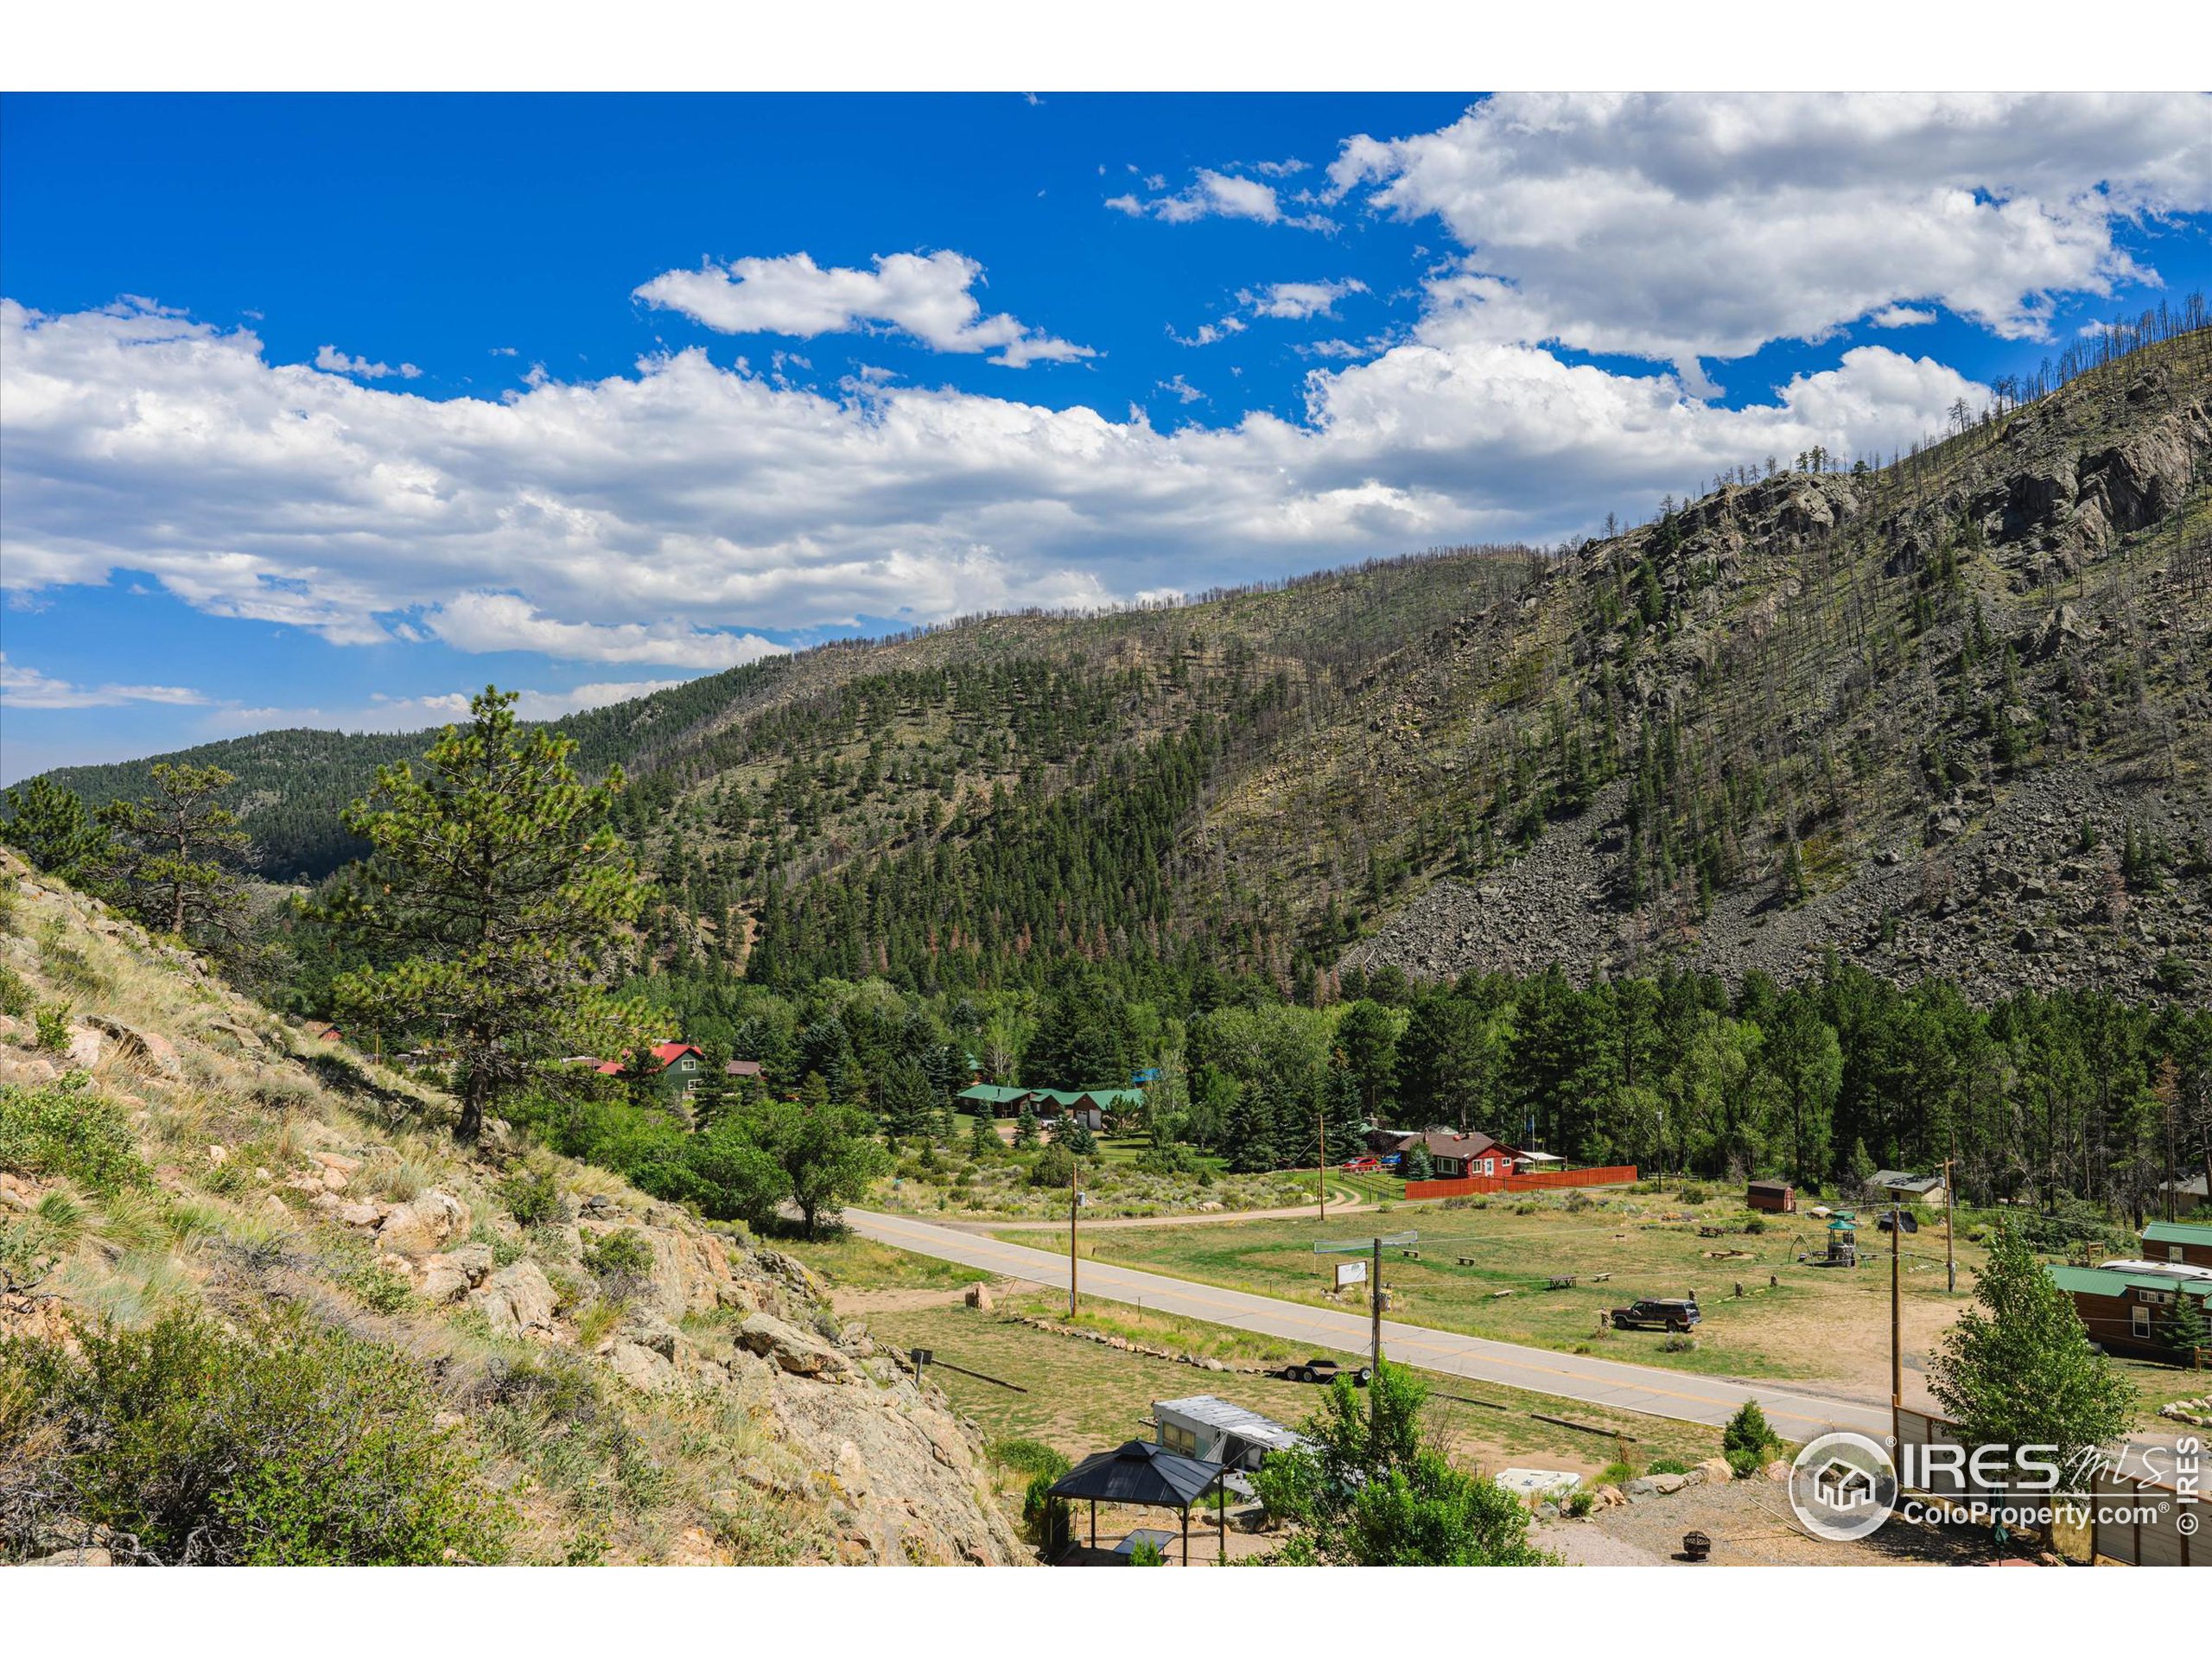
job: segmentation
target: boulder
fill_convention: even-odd
[[[71,1028],[67,1054],[70,1065],[74,1068],[88,1070],[98,1065],[105,1046],[104,1034],[96,1029],[86,1024]]]
[[[1717,1456],[1700,1462],[1696,1467],[1708,1482],[1717,1484],[1726,1484],[1733,1478],[1733,1470],[1726,1458]]]
[[[60,1067],[45,1056],[0,1051],[0,1084],[35,1089],[54,1082],[60,1074]]]
[[[453,1240],[466,1236],[471,1224],[468,1207],[451,1195],[432,1188],[386,1213],[378,1229],[378,1243],[385,1249],[410,1256],[424,1256],[438,1251]]]
[[[682,1332],[656,1313],[641,1309],[633,1313],[622,1329],[620,1340],[652,1351],[666,1360],[673,1363],[686,1343]]]
[[[617,1341],[607,1359],[612,1369],[626,1383],[643,1391],[658,1393],[672,1386],[679,1380],[674,1365],[663,1354],[633,1341]]]
[[[1769,1462],[1764,1467],[1764,1473],[1770,1481],[1785,1482],[1789,1479],[1792,1471],[1792,1465],[1789,1459],[1777,1459]]]
[[[375,1228],[383,1218],[385,1211],[383,1207],[372,1202],[359,1202],[340,1205],[336,1211],[337,1218],[346,1225],[363,1228]]]
[[[994,1311],[995,1302],[988,1287],[983,1283],[979,1281],[967,1287],[963,1298],[964,1306],[983,1312]]]
[[[756,1313],[746,1318],[737,1330],[736,1342],[744,1351],[769,1360],[788,1374],[842,1382],[852,1369],[846,1357],[828,1344],[772,1315]]]
[[[86,1022],[112,1040],[121,1058],[167,1078],[178,1079],[184,1076],[181,1057],[173,1044],[158,1033],[139,1030],[103,1016],[91,1016]]]
[[[549,1334],[553,1331],[557,1297],[536,1261],[525,1258],[490,1276],[483,1285],[469,1294],[470,1304],[481,1311],[494,1333],[512,1335]]]
[[[1646,1477],[1651,1487],[1660,1495],[1671,1495],[1682,1490],[1688,1483],[1686,1475],[1668,1472],[1663,1472]]]

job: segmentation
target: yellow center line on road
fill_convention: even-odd
[[[1581,1366],[1548,1363],[1546,1351],[1465,1333],[1452,1342],[1452,1334],[1384,1321],[1389,1351],[1397,1355],[1426,1354],[1447,1361],[1485,1363],[1494,1370],[1563,1380],[1573,1387],[1538,1389],[1573,1399],[1710,1425],[1707,1413],[1729,1411],[1745,1399],[1758,1398],[1770,1414],[1825,1428],[1847,1418],[1886,1419],[1882,1408],[1778,1391],[1764,1395],[1753,1385],[1714,1380],[1706,1390],[1663,1386],[1659,1378],[1682,1382],[1675,1374],[1593,1357]],[[1279,1299],[1090,1261],[1084,1281],[1093,1293],[1119,1302],[1149,1296],[1163,1311],[1181,1312],[1166,1304],[1178,1300],[1236,1316],[1205,1321],[1241,1328],[1238,1323],[1264,1318],[1295,1325],[1351,1352],[1364,1348],[1369,1323],[1362,1318]],[[1067,1263],[1055,1254],[874,1212],[851,1211],[880,1233],[904,1236],[924,1253],[978,1266],[989,1265],[1051,1288],[1065,1288]],[[1624,1390],[1641,1399],[1702,1408],[1700,1413],[1681,1413],[1589,1397],[1591,1389]],[[1516,1387],[1508,1376],[1485,1379]],[[970,1262],[955,1250],[986,1259]]]

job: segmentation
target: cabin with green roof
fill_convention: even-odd
[[[2145,1259],[2212,1268],[2212,1224],[2157,1221],[2145,1225],[2141,1235]]]
[[[1034,1108],[1037,1091],[1027,1089],[982,1084],[976,1084],[957,1092],[954,1099],[966,1104],[967,1109],[977,1116],[987,1113],[995,1118],[1018,1117],[1026,1103]]]
[[[2092,1341],[2107,1351],[2187,1364],[2192,1360],[2176,1348],[2171,1327],[2185,1298],[2212,1320],[2212,1277],[2152,1272],[2117,1268],[2086,1268],[2051,1264],[2045,1270],[2060,1287],[2069,1294]]]

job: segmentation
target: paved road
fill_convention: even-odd
[[[1881,1436],[1891,1430],[1888,1406],[1797,1393],[1764,1383],[1736,1382],[1588,1357],[1560,1353],[1384,1319],[1385,1356],[1431,1371],[1681,1421],[1720,1426],[1748,1399],[1757,1399],[1778,1433],[1801,1443],[1829,1428],[1852,1428]],[[1078,1280],[1082,1294],[1325,1348],[1357,1352],[1368,1348],[1370,1322],[1364,1314],[1320,1308],[1085,1259]],[[1067,1287],[1067,1256],[899,1216],[848,1209],[844,1221],[857,1233],[886,1244],[1063,1291]]]
[[[1099,1229],[1119,1230],[1279,1219],[1320,1218],[1317,1204],[1250,1211],[1230,1211],[1160,1216],[1099,1217],[1084,1222],[1085,1232]],[[945,1226],[968,1233],[1013,1231],[1065,1232],[1068,1222],[1065,1218],[1033,1220],[947,1220]],[[1370,1203],[1332,1196],[1330,1215],[1339,1216],[1366,1211],[1374,1207]]]

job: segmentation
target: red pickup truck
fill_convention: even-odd
[[[1380,1173],[1382,1168],[1380,1161],[1373,1156],[1365,1156],[1344,1161],[1340,1166],[1344,1173]]]

